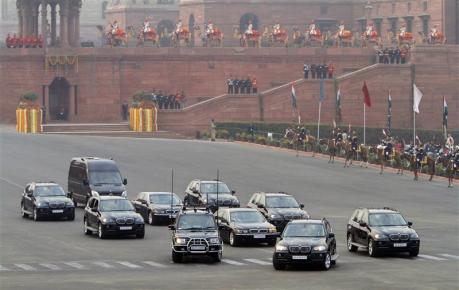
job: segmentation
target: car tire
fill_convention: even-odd
[[[172,250],[172,261],[175,263],[181,263],[183,259],[183,257],[181,253],[178,253]]]
[[[275,270],[285,270],[286,266],[284,263],[280,262],[276,259],[273,259],[273,266]]]
[[[409,255],[412,257],[417,257],[419,253],[419,248],[415,248],[417,249],[411,250],[409,251]]]
[[[222,261],[222,252],[217,252],[219,253],[214,253],[212,254],[212,258],[214,262],[219,263]]]
[[[28,215],[25,211],[24,205],[25,204],[21,203],[21,216],[24,218],[29,218],[29,213]]]
[[[322,269],[326,271],[328,271],[330,268],[332,263],[331,258],[331,257],[330,253],[326,253],[325,259],[324,260],[322,264]]]
[[[229,235],[229,244],[233,247],[237,247],[239,244],[238,238],[237,237],[234,232],[235,231],[231,231]]]
[[[38,208],[34,207],[33,212],[33,217],[34,221],[38,221],[40,220],[40,216],[38,214],[37,209]]]
[[[368,255],[371,257],[376,257],[378,253],[376,247],[375,249],[374,241],[371,239],[369,239],[368,244]]]
[[[148,222],[150,225],[154,225],[155,223],[155,219],[153,213],[150,211],[149,210],[148,217]]]
[[[275,239],[268,239],[267,244],[270,246],[275,246],[277,242],[277,239],[273,238]]]
[[[91,235],[92,233],[92,232],[88,227],[87,219],[85,217],[84,220],[84,231],[85,235]]]
[[[98,235],[99,239],[103,239],[106,238],[106,234],[101,223],[99,223],[98,226]]]
[[[142,232],[137,232],[136,234],[136,238],[139,239],[143,239],[145,235],[145,230],[140,231]]]
[[[353,243],[353,239],[352,234],[349,233],[347,237],[347,245],[348,251],[352,252],[356,252],[358,249],[359,248],[351,243]]]

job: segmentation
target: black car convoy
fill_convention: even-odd
[[[299,204],[293,196],[282,192],[267,193],[258,191],[252,195],[246,208],[240,208],[239,200],[224,182],[194,180],[187,186],[183,203],[176,194],[169,192],[140,192],[134,201],[127,200],[126,183],[113,160],[94,157],[78,157],[71,160],[68,179],[68,194],[55,182],[34,182],[27,184],[22,195],[20,205],[22,218],[32,217],[36,221],[46,218],[64,218],[74,221],[76,204],[80,203],[85,205],[83,222],[85,235],[96,233],[102,239],[112,235],[132,235],[138,238],[145,238],[145,219],[150,224],[170,224],[173,262],[180,263],[186,256],[207,256],[216,262],[222,261],[223,241],[234,247],[249,243],[259,244],[264,243],[275,247],[272,260],[274,269],[281,270],[290,265],[304,265],[313,264],[320,265],[322,269],[327,270],[337,261],[336,239],[330,224],[326,219],[311,219],[303,204]],[[420,239],[417,233],[399,212],[390,208],[358,208],[354,212],[348,222],[346,231],[347,247],[350,252],[355,252],[360,248],[367,250],[369,255],[373,257],[386,252],[407,252],[413,257],[419,255]]]

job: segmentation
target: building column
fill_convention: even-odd
[[[45,115],[46,121],[49,122],[50,118],[50,114],[49,97],[49,85],[46,85],[45,88],[44,97]]]
[[[72,84],[69,88],[69,106],[68,117],[68,121],[72,122],[75,118],[75,86],[73,85]]]
[[[22,2],[22,36],[24,37],[30,35],[29,32],[29,11],[29,7],[30,3],[26,3]]]
[[[79,47],[80,45],[80,12],[79,8],[76,8],[75,13],[75,21],[74,19],[75,27],[75,32],[74,36],[75,38],[75,42],[74,46]]]
[[[48,24],[47,19],[47,2],[46,0],[42,0],[41,5],[41,29],[43,41],[43,48],[46,48],[47,46],[48,33],[47,24]]]
[[[56,46],[56,5],[55,3],[51,3],[51,46]]]
[[[73,7],[70,6],[68,10],[68,19],[67,28],[69,45],[72,46],[74,45],[74,12]]]
[[[32,23],[32,25],[31,30],[33,35],[36,36],[38,35],[38,26],[39,20],[38,22],[39,14],[39,10],[38,3],[31,3]]]
[[[18,21],[18,37],[22,37],[23,33],[23,11],[22,2],[17,1],[19,2],[17,3]]]
[[[68,2],[64,0],[62,0],[60,5],[60,47],[67,47],[69,46],[68,37],[68,14],[69,16],[68,9]]]

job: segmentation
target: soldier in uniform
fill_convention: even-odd
[[[352,134],[351,141],[351,145],[353,153],[356,154],[359,144],[359,141],[356,131],[353,131]]]
[[[454,139],[451,134],[448,134],[448,136],[445,143],[445,147],[447,147],[451,152],[454,148]]]
[[[258,93],[258,86],[256,77],[253,77],[251,81],[253,93],[256,94]]]
[[[178,38],[178,36],[182,31],[183,33],[183,24],[181,19],[179,19],[179,20],[176,24],[176,28],[175,33],[177,36]]]
[[[404,24],[400,27],[399,31],[399,35],[403,38],[404,36],[405,38],[406,32],[407,29],[405,24]]]
[[[317,34],[317,30],[315,22],[315,20],[312,20],[309,26],[309,35],[311,35],[315,36]]]
[[[304,79],[308,79],[308,76],[310,68],[308,64],[305,63],[303,67],[304,77]]]
[[[425,152],[421,145],[417,150],[416,153],[414,164],[414,180],[417,181],[418,179],[418,173],[422,168],[422,162],[426,154],[425,153]]]
[[[233,80],[231,74],[227,81],[228,90],[228,94],[233,94],[234,91],[233,86]]]
[[[212,119],[211,122],[211,141],[214,142],[216,138],[216,125],[214,119]]]
[[[275,36],[279,34],[280,34],[281,24],[280,26],[279,19],[276,19],[276,24],[274,24],[272,28],[273,34]]]
[[[146,34],[150,32],[151,32],[150,22],[149,22],[147,18],[145,18],[143,25],[143,33]]]
[[[249,20],[247,28],[245,32],[245,34],[249,36],[253,34],[253,25],[251,20]]]
[[[234,92],[235,94],[239,94],[239,90],[240,82],[237,77],[236,77],[233,82],[234,88]]]
[[[250,94],[252,90],[252,84],[250,76],[249,75],[245,81],[246,85],[246,94]]]
[[[111,24],[111,33],[112,35],[116,35],[118,31],[119,28],[117,20],[113,20],[115,21]]]
[[[340,128],[338,128],[337,131],[335,138],[337,142],[342,142],[343,140],[343,136],[342,132]]]
[[[311,76],[313,80],[314,79],[316,78],[316,66],[315,64],[311,64],[310,68],[311,72]]]
[[[341,21],[339,26],[338,27],[338,37],[342,38],[343,37],[345,28],[344,21]]]
[[[433,43],[434,43],[438,33],[437,25],[435,25],[433,26],[435,27],[431,28],[430,37],[430,42]]]
[[[214,29],[212,20],[209,20],[206,27],[206,34],[209,35],[213,34],[214,33]]]

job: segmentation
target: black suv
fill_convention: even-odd
[[[347,227],[347,246],[349,251],[354,252],[360,247],[368,250],[369,256],[376,256],[380,253],[386,251],[409,252],[410,256],[417,256],[419,252],[420,240],[418,235],[415,230],[411,228],[412,223],[406,221],[402,215],[396,210],[388,208],[360,208],[355,210],[348,222]]]
[[[253,194],[247,206],[259,210],[271,224],[275,225],[280,233],[290,220],[303,219],[307,219],[310,217],[304,209],[304,204],[299,204],[293,196],[283,193],[269,193],[259,192]]]
[[[273,256],[273,267],[277,270],[283,270],[288,265],[301,265],[314,264],[319,265],[325,270],[330,269],[331,265],[336,263],[337,256],[335,236],[327,219],[317,220],[311,219],[309,220],[296,220],[288,223],[283,232],[278,243],[276,244]]]
[[[136,199],[132,202],[135,207],[137,212],[141,214],[144,219],[150,224],[169,223],[175,219],[182,207],[182,203],[179,197],[175,194],[167,192],[142,192],[138,194]]]
[[[68,189],[69,195],[73,200],[76,206],[78,203],[86,205],[90,198],[105,195],[110,195],[126,197],[127,194],[125,186],[127,183],[127,179],[123,179],[119,170],[116,164],[113,160],[94,157],[78,157],[71,160],[68,178]]]
[[[122,197],[110,196],[91,197],[85,208],[84,217],[84,233],[88,235],[97,232],[99,238],[103,239],[109,235],[136,235],[137,238],[144,238],[145,230],[143,218],[136,212],[134,207],[130,201]]]
[[[220,181],[210,181],[192,180],[188,186],[185,192],[184,204],[187,206],[199,206],[206,207],[210,208],[213,212],[219,207],[240,207],[240,202],[235,195],[234,197],[235,191],[231,191],[225,183]],[[217,197],[218,199],[218,207],[217,204]]]
[[[220,262],[222,258],[222,241],[219,235],[218,228],[214,217],[211,212],[204,210],[200,210],[196,209],[190,210],[185,209],[177,216],[175,224],[168,227],[172,230],[172,259],[174,263],[181,263],[184,256],[209,256],[216,262]]]
[[[61,186],[53,182],[42,183],[40,182],[33,182],[26,185],[20,202],[21,208],[21,215],[25,218],[32,216],[35,221],[39,220],[46,217],[53,218],[60,218],[64,217],[70,220],[74,220],[75,216],[75,208],[72,200],[68,198]]]

